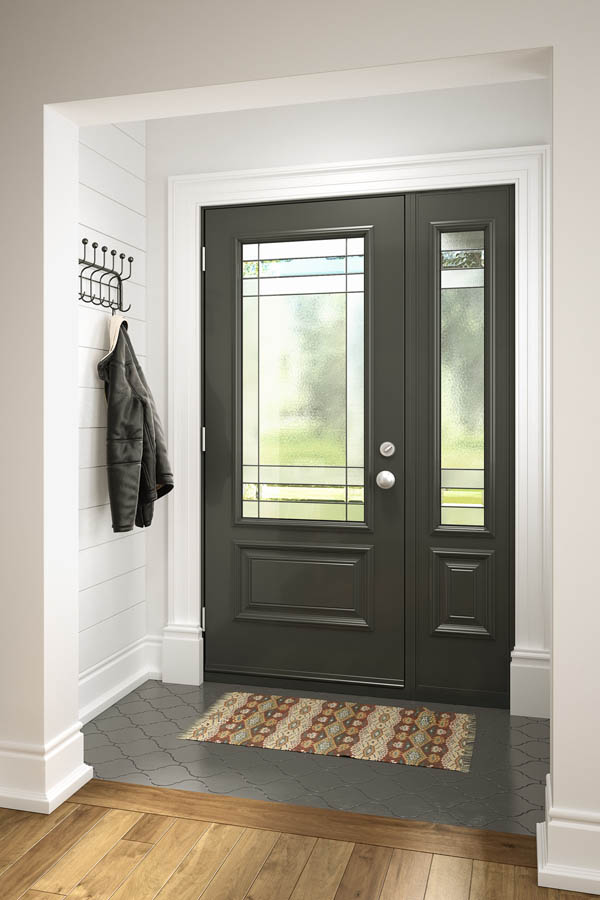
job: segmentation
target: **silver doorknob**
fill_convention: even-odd
[[[378,487],[384,490],[387,490],[393,487],[395,483],[395,477],[393,473],[387,470],[383,470],[378,473],[376,477],[376,482]]]

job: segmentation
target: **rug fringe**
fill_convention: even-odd
[[[467,726],[467,732],[465,737],[461,743],[461,763],[460,772],[469,773],[475,745],[476,735],[476,717],[474,716],[469,716],[470,720]]]

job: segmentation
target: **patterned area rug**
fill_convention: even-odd
[[[192,740],[337,756],[465,772],[469,771],[476,730],[476,716],[469,714],[433,711],[424,707],[408,708],[240,692],[231,692],[222,696],[182,738]]]

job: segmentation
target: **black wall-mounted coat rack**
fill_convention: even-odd
[[[117,250],[109,250],[107,246],[101,246],[98,254],[99,243],[94,241],[91,245],[93,256],[90,260],[87,256],[89,240],[85,237],[82,241],[83,247],[83,257],[78,259],[81,267],[79,277],[79,300],[112,310],[113,314],[117,312],[128,312],[132,306],[123,307],[123,283],[131,277],[133,257],[128,257],[123,253],[118,254],[117,262]],[[125,263],[126,258],[129,265],[128,274],[124,275]]]

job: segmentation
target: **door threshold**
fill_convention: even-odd
[[[98,806],[216,823],[384,847],[423,852],[533,868],[537,866],[535,838],[530,836],[488,831],[473,828],[302,806],[276,802],[200,793],[167,788],[130,784],[94,779],[76,793],[71,800],[81,805]]]

